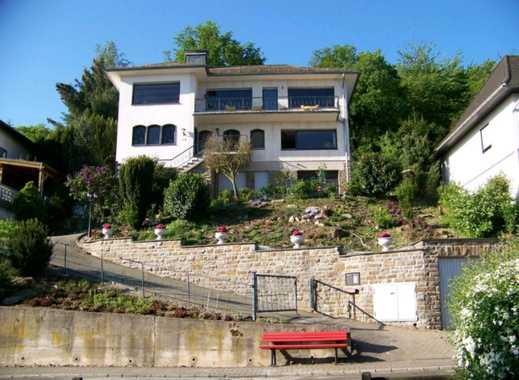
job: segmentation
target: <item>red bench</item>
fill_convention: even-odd
[[[338,357],[338,349],[344,349],[351,348],[351,338],[348,329],[333,331],[299,332],[300,331],[285,332],[264,332],[261,339],[260,349],[271,350],[271,365],[276,366],[276,350],[307,349],[324,349],[335,348],[335,363],[337,363]]]

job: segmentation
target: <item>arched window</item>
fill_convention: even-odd
[[[199,152],[203,152],[209,139],[211,138],[213,132],[205,130],[198,133],[198,142],[197,151]]]
[[[162,144],[175,144],[176,130],[176,129],[175,125],[171,124],[167,124],[162,126],[161,143]]]
[[[146,128],[142,125],[138,125],[138,126],[133,127],[132,140],[132,145],[144,145],[145,143]]]
[[[235,146],[239,144],[240,134],[240,132],[236,130],[231,129],[229,130],[224,131],[223,136],[224,143],[228,144],[231,146]]]
[[[259,129],[251,130],[250,137],[252,149],[264,149],[265,147],[265,135],[264,131]]]
[[[156,125],[152,125],[147,128],[147,133],[146,144],[149,145],[153,145],[160,144],[160,126]]]

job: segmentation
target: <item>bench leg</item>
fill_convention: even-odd
[[[277,362],[276,364],[276,350],[272,349],[271,352],[271,365],[272,367],[276,366]]]
[[[338,350],[339,349],[335,348],[335,364],[338,364]]]

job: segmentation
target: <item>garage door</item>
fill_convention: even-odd
[[[439,258],[440,291],[440,302],[441,310],[442,328],[448,328],[451,324],[451,319],[448,307],[448,300],[450,293],[450,281],[460,274],[462,267],[468,263],[467,258]]]

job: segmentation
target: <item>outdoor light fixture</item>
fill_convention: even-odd
[[[349,273],[346,273],[345,277],[346,283],[346,285],[360,285],[360,273],[358,272],[353,272]]]

